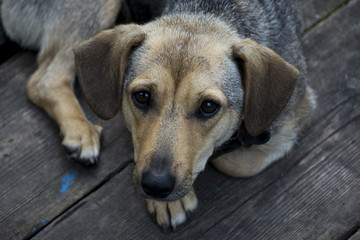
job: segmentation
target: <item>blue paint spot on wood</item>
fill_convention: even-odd
[[[61,191],[61,195],[62,194],[66,192],[70,186],[70,184],[74,181],[75,177],[75,176],[77,173],[78,172],[73,172],[66,175],[66,176],[62,178],[61,182],[62,186],[60,193]]]
[[[91,119],[91,115],[87,115],[87,119],[90,120]]]
[[[46,223],[46,220],[42,220],[41,223],[44,224]]]
[[[218,186],[214,186],[214,190],[216,191],[220,188]]]
[[[37,227],[33,228],[32,232],[34,232],[38,229],[36,228]]]

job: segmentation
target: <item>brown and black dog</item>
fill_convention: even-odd
[[[210,158],[215,167],[226,174],[237,177],[248,177],[258,173],[290,150],[296,142],[299,134],[306,124],[315,106],[315,95],[306,82],[306,68],[299,39],[302,30],[299,1],[271,0],[266,1],[228,0],[177,0],[164,2],[160,17],[143,25],[134,24],[120,25],[110,30],[106,30],[74,47],[76,70],[83,93],[89,105],[100,118],[109,119],[121,111],[133,138],[135,166],[133,177],[139,193],[146,198],[149,212],[154,215],[158,224],[166,228],[170,226],[174,229],[186,220],[187,214],[195,209],[198,203],[192,185]],[[52,76],[49,71],[45,82],[35,79],[45,79],[43,74],[53,61],[40,53],[39,68],[32,78],[28,88],[42,89],[34,94],[29,90],[31,100],[40,99],[43,107],[58,121],[67,140],[66,123],[77,119],[77,115],[83,115],[80,110],[73,111],[78,105],[67,104],[70,108],[61,110],[62,102],[43,100],[43,95],[50,99],[56,96],[72,96],[70,82],[66,86],[68,94],[51,91]],[[101,128],[92,126],[87,120],[79,121],[78,131],[90,132],[98,137]],[[80,154],[80,158],[92,159],[98,149],[98,138],[94,138],[91,150]],[[73,75],[72,64],[67,76]],[[46,109],[55,108],[60,108],[58,112]]]

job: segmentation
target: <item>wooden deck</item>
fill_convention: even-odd
[[[325,239],[341,239],[360,240],[360,0],[304,0],[303,8],[307,29],[303,37],[304,50],[307,60],[311,85],[316,89],[318,96],[318,108],[308,129],[292,152],[257,176],[246,179],[236,179],[223,175],[209,165],[194,186],[201,204],[190,220],[175,232],[162,233],[146,211],[145,202],[134,192],[131,174],[133,167],[130,135],[119,116],[109,121],[99,120],[81,100],[86,113],[92,121],[104,127],[101,160],[95,168],[84,168],[69,160],[62,148],[58,127],[44,112],[27,101],[25,94],[25,83],[36,68],[36,53],[19,49],[5,39],[0,27],[0,212],[0,239],[202,239],[243,239],[247,240],[270,239]]]

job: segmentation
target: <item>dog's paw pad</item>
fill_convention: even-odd
[[[187,195],[180,199],[172,202],[163,202],[151,200],[147,200],[147,207],[153,220],[161,227],[163,231],[167,231],[170,227],[172,231],[176,231],[177,228],[184,223],[195,210],[198,204],[197,197],[192,189]]]

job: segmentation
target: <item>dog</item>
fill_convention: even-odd
[[[160,227],[175,229],[186,221],[188,214],[196,209],[198,201],[192,185],[209,160],[221,172],[234,177],[250,177],[260,172],[291,150],[308,121],[316,106],[315,93],[307,83],[306,66],[300,43],[302,24],[299,2],[282,0],[176,0],[164,2],[157,18],[144,24],[123,24],[111,29],[103,31],[77,45],[74,50],[76,72],[84,97],[91,108],[100,118],[111,119],[120,111],[133,138],[135,168],[132,175],[138,193],[146,199],[148,210]],[[49,64],[40,51],[39,68],[30,81],[28,90],[38,83],[42,72]],[[78,127],[93,129],[93,134],[97,138],[102,128],[90,125],[85,118]],[[95,151],[81,152],[80,159],[92,159]],[[58,116],[45,108],[56,120]],[[78,144],[70,145],[71,149],[79,148]],[[46,96],[54,94],[46,89]],[[60,129],[65,128],[59,119]],[[74,115],[83,115],[79,110]],[[70,113],[76,112],[71,108]]]

